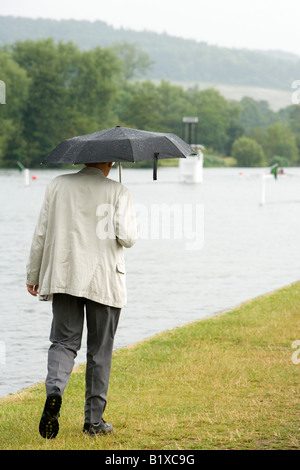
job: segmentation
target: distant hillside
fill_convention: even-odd
[[[51,37],[58,41],[72,41],[82,49],[89,49],[98,46],[106,47],[116,42],[124,41],[138,44],[141,49],[148,53],[154,64],[147,77],[153,79],[164,79],[180,82],[208,82],[214,84],[220,84],[258,87],[279,89],[287,91],[291,90],[291,83],[295,80],[300,78],[300,57],[279,51],[268,51],[264,52],[222,48],[204,43],[170,36],[166,34],[159,34],[147,31],[139,32],[123,29],[116,29],[102,21],[91,22],[87,21],[67,20],[34,19],[6,16],[0,16],[0,45],[13,43],[18,40],[46,38]]]
[[[204,90],[209,88],[213,88],[219,91],[221,95],[225,97],[228,100],[240,101],[244,97],[249,97],[257,101],[267,101],[271,109],[276,112],[291,105],[292,103],[291,89],[286,90],[282,89],[265,88],[253,86],[241,85],[219,84],[214,84],[207,82],[172,81],[172,85],[177,85],[183,87],[185,90],[192,89],[197,86],[199,90]],[[152,80],[159,85],[160,80]]]

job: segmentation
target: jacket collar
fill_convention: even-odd
[[[91,167],[85,166],[84,168],[79,171],[85,174],[91,174],[98,175],[105,178],[105,176],[101,169],[96,167]]]

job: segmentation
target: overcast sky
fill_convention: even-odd
[[[221,46],[238,48],[257,49],[278,49],[300,55],[300,0],[151,0],[33,0],[2,0],[0,7],[0,15],[24,16],[34,18],[71,19],[102,20],[117,28],[122,27],[137,30],[147,30],[166,33],[186,38],[190,38]]]

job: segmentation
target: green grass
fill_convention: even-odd
[[[114,435],[91,438],[82,434],[84,395],[84,364],[75,370],[64,395],[60,421],[60,432],[55,440],[43,440],[38,433],[38,425],[44,402],[44,385],[40,384],[0,400],[0,418],[1,422],[0,449],[105,449],[122,450],[157,449],[161,450],[186,449],[300,449],[299,425],[300,421],[299,379],[300,365],[292,362],[292,342],[300,339],[300,282],[247,302],[230,312],[165,332],[135,345],[114,352],[107,408],[104,418],[114,425]]]

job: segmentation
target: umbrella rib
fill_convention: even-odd
[[[170,144],[171,142],[171,144],[175,149],[179,150],[182,155],[184,155],[181,149],[176,145],[174,143],[169,137],[170,136],[165,135],[163,136],[165,140],[166,138]],[[177,158],[179,157],[174,157]],[[172,156],[171,154],[170,156]]]
[[[129,139],[130,146],[132,155],[133,162],[135,162],[133,149],[131,139]]]

